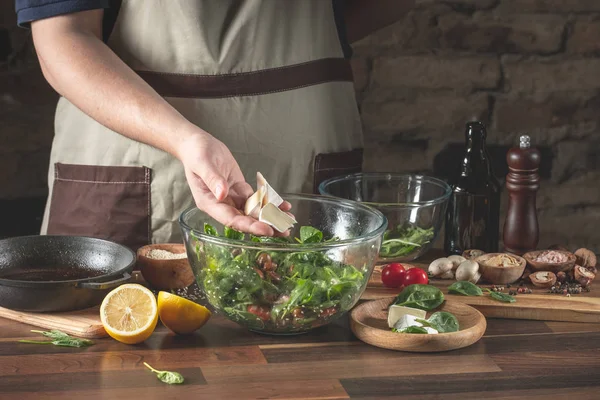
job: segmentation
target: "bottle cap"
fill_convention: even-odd
[[[531,143],[530,142],[530,136],[526,135],[521,135],[520,138],[519,143],[520,141],[519,146],[521,148],[529,148]]]

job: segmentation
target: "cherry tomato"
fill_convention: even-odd
[[[247,307],[247,311],[255,315],[259,318],[264,321],[266,321],[270,319],[270,311],[267,307],[261,306],[252,305],[248,305]]]
[[[413,284],[428,284],[429,281],[427,273],[423,269],[414,267],[416,268],[411,268],[406,271],[404,275],[402,284],[406,287]]]
[[[319,316],[322,318],[327,318],[333,316],[336,312],[337,310],[335,306],[332,306],[321,311],[321,312]]]
[[[398,263],[390,263],[383,268],[381,276],[382,282],[384,286],[392,288],[396,288],[402,285],[406,271],[402,265]]]

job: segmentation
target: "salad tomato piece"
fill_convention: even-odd
[[[416,268],[411,268],[406,271],[403,277],[403,281],[402,285],[406,287],[413,284],[428,284],[429,281],[427,273],[423,269],[414,267]]]
[[[266,321],[270,319],[270,311],[267,307],[261,306],[252,305],[248,305],[246,310],[250,313],[255,315],[259,318],[264,321]]]
[[[395,288],[399,287],[403,284],[404,278],[406,271],[402,265],[398,263],[390,263],[383,268],[381,276],[382,282],[386,287]]]

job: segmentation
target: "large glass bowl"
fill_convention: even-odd
[[[358,173],[345,176],[332,178],[321,183],[318,191],[323,195],[353,200],[367,204],[381,211],[388,220],[388,230],[385,232],[379,257],[380,262],[404,262],[414,260],[422,256],[432,247],[442,227],[451,189],[449,185],[443,181],[432,177],[417,175],[405,175],[389,173]]]
[[[230,319],[254,331],[275,334],[288,334],[301,333],[326,324],[338,318],[353,307],[364,291],[375,264],[387,223],[383,214],[372,208],[356,202],[329,198],[324,196],[290,194],[281,196],[292,204],[292,212],[298,222],[290,235],[307,241],[287,243],[251,241],[248,235],[242,240],[223,236],[223,226],[195,207],[183,212],[179,219],[189,260],[198,284],[210,307]],[[205,233],[205,222],[215,228],[219,236]],[[323,241],[309,243],[319,239],[319,234],[303,226],[316,228],[323,233]]]

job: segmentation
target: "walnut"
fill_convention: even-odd
[[[585,268],[596,267],[597,260],[596,256],[593,252],[585,248],[581,248],[575,251],[576,261],[577,265],[579,265]]]
[[[463,252],[462,257],[467,258],[465,259],[471,260],[476,258],[480,256],[485,254],[485,252],[481,250],[475,249],[468,249]]]
[[[594,274],[585,268],[579,265],[575,265],[574,270],[573,268],[574,274],[574,276],[575,280],[579,282],[582,286],[583,287],[587,286],[595,278],[595,274]],[[584,286],[583,282],[581,281],[586,281],[586,285]]]
[[[556,283],[557,279],[556,275],[550,271],[538,271],[529,275],[530,279],[535,286],[544,288],[548,288],[552,286]]]

